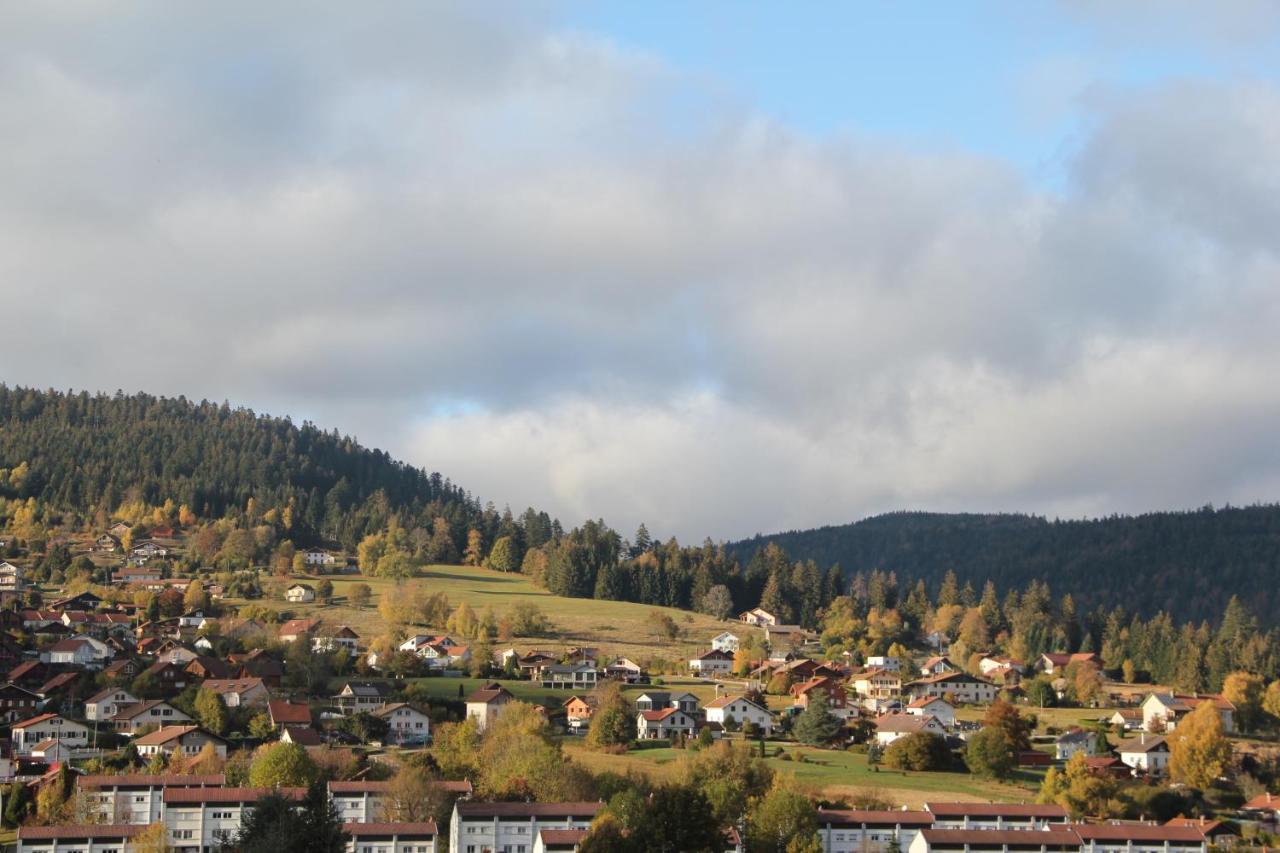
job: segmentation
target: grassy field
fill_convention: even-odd
[[[533,647],[555,652],[579,645],[599,648],[604,655],[627,656],[639,662],[658,657],[684,661],[709,647],[711,637],[729,628],[742,637],[744,625],[720,621],[705,615],[632,603],[558,597],[536,587],[522,574],[507,574],[476,567],[435,565],[426,568],[421,575],[399,585],[382,578],[358,576],[327,576],[334,586],[335,599],[330,605],[267,601],[257,602],[300,617],[319,617],[329,624],[349,624],[366,642],[387,630],[376,606],[384,595],[411,596],[419,589],[444,593],[454,609],[465,602],[479,613],[490,606],[499,617],[520,601],[535,603],[555,625],[555,638],[516,637],[511,642],[523,651]],[[681,629],[681,635],[675,642],[659,636],[646,619],[654,609],[669,614]],[[373,592],[369,606],[356,608],[348,602],[347,592],[354,583],[367,583]],[[321,577],[305,576],[298,579],[313,584]],[[444,630],[444,626],[419,626],[423,630]]]
[[[835,750],[819,750],[782,743],[784,751],[794,757],[790,762],[771,756],[765,762],[778,773],[792,778],[798,783],[836,795],[847,794],[860,790],[877,789],[899,805],[916,806],[930,799],[1019,802],[1033,799],[1039,787],[1041,775],[1024,771],[1010,783],[987,782],[963,773],[908,772],[868,766],[865,755]],[[591,770],[621,772],[632,769],[660,780],[678,777],[681,772],[681,761],[689,752],[672,748],[642,750],[616,755],[593,752],[578,740],[566,739],[565,752]],[[801,756],[805,758],[804,762],[794,760]]]

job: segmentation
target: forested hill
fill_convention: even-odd
[[[989,578],[1001,589],[1022,588],[1031,580],[1045,580],[1056,593],[1070,593],[1085,607],[1121,605],[1131,612],[1167,611],[1180,619],[1218,619],[1231,595],[1238,594],[1255,614],[1274,624],[1280,603],[1280,505],[1115,516],[1098,520],[1052,521],[1033,516],[900,512],[873,517],[851,524],[760,536],[728,546],[743,561],[766,543],[775,542],[793,559],[839,564],[847,576],[877,568],[911,579],[922,578],[935,589],[949,568],[978,588]]]
[[[95,395],[0,387],[0,494],[9,499],[35,499],[42,513],[66,513],[68,522],[99,523],[130,500],[156,506],[168,501],[187,506],[201,518],[213,519],[244,512],[251,497],[260,512],[289,513],[290,530],[301,545],[309,539],[337,541],[352,549],[366,533],[384,528],[392,512],[408,527],[418,520],[430,529],[432,518],[445,517],[463,533],[483,515],[478,505],[450,481],[394,460],[384,452],[364,447],[348,437],[227,405],[142,395]]]

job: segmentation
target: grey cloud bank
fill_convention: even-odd
[[[10,4],[0,11],[0,139],[0,283],[10,319],[0,374],[11,383],[227,398],[351,431],[500,503],[543,506],[571,523],[589,515],[694,540],[837,522],[892,508],[1005,509],[1076,515],[1280,498],[1280,340],[1280,92],[1266,83],[1171,82],[1139,90],[1093,90],[1087,134],[1068,160],[1062,189],[1036,188],[1005,163],[961,152],[909,152],[887,140],[853,134],[816,140],[720,100],[671,69],[587,35],[559,32],[536,13],[495,23],[461,11],[424,15],[408,4],[360,19],[308,5],[182,7],[148,4]],[[665,111],[675,95],[699,100],[700,121],[677,132]]]

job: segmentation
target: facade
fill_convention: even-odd
[[[1211,703],[1218,711],[1224,732],[1229,734],[1234,732],[1234,704],[1219,694],[1188,695],[1184,694],[1151,694],[1142,702],[1143,726],[1144,731],[1157,733],[1175,730],[1179,721],[1203,703]]]
[[[104,823],[146,825],[160,821],[163,816],[163,792],[168,788],[219,788],[226,784],[223,774],[201,775],[165,775],[125,774],[121,775],[87,775],[78,778],[77,786],[84,793],[86,801],[93,807],[95,815]]]
[[[127,706],[138,704],[139,700],[126,690],[119,687],[112,687],[99,692],[85,702],[85,718],[92,721],[102,721],[109,720]]]
[[[1170,758],[1170,748],[1163,737],[1144,734],[1137,738],[1120,744],[1116,747],[1116,752],[1122,762],[1136,771],[1160,776],[1167,770]]]
[[[432,820],[419,823],[362,823],[343,826],[350,838],[347,844],[347,853],[436,853],[437,826]]]
[[[397,745],[423,745],[431,741],[431,727],[429,715],[407,703],[395,703],[387,705],[375,712],[375,715],[387,721],[389,726],[386,742]]]
[[[359,635],[348,626],[342,625],[332,629],[320,628],[312,638],[312,647],[313,651],[330,652],[344,647],[353,656],[358,650]]]
[[[390,694],[386,686],[377,682],[364,682],[350,681],[345,683],[341,691],[333,697],[335,702],[344,715],[349,715],[361,712],[373,712],[385,705]]]
[[[570,731],[577,733],[587,728],[594,711],[594,706],[587,698],[575,695],[566,700],[564,707],[566,712],[567,725]]]
[[[695,733],[697,726],[696,720],[690,714],[673,707],[669,707],[662,710],[652,711],[639,711],[637,715],[637,739],[659,739],[677,736],[690,736]]]
[[[587,829],[603,805],[598,802],[561,803],[534,803],[504,802],[484,803],[460,801],[455,804],[449,835],[449,853],[491,853],[495,851],[508,851],[514,853],[522,848],[531,853],[539,833],[545,829]]]
[[[16,853],[122,853],[131,846],[130,841],[145,830],[144,826],[128,824],[118,825],[76,825],[19,827],[17,835]]]
[[[754,723],[767,736],[772,734],[774,724],[772,715],[768,710],[741,696],[723,696],[711,701],[705,707],[707,723],[717,723],[723,726],[730,717],[740,727],[747,723]]]
[[[89,742],[89,728],[55,713],[45,713],[14,724],[11,729],[11,738],[14,755],[19,756],[29,755],[34,747],[50,740],[60,741],[72,749],[87,747]]]
[[[542,667],[540,676],[543,687],[584,691],[594,688],[599,678],[599,673],[594,663],[585,661],[577,664],[553,664]]]
[[[142,727],[150,725],[162,727],[191,722],[191,717],[163,700],[150,700],[122,707],[111,719],[112,727],[118,731],[135,735]]]
[[[271,793],[271,789],[218,787],[214,788],[166,788],[163,793],[163,816],[175,853],[208,853],[239,832],[244,815],[264,795]],[[296,800],[304,799],[307,790],[301,788],[281,788],[274,792]]]
[[[487,727],[502,711],[508,705],[516,701],[514,695],[500,685],[490,684],[473,692],[466,700],[466,715],[468,719],[472,718],[476,719],[479,731],[483,732]]]
[[[770,626],[777,625],[779,621],[776,616],[761,608],[757,607],[740,614],[739,620],[746,624],[758,626]]]
[[[1078,728],[1074,728],[1059,736],[1055,742],[1055,758],[1060,761],[1070,760],[1075,754],[1082,752],[1086,755],[1092,755],[1096,751],[1097,741],[1097,733],[1093,731],[1088,731]]]
[[[717,649],[713,649],[689,661],[689,668],[692,673],[706,677],[712,677],[731,674],[733,668],[734,656],[732,652]]]
[[[993,702],[998,696],[999,688],[992,682],[957,671],[922,678],[904,685],[904,690],[913,700],[925,697],[941,697],[967,704],[983,704]]]
[[[951,729],[956,725],[955,708],[943,698],[926,696],[912,701],[905,708],[906,714],[925,716],[933,716],[946,728]]]
[[[737,652],[739,645],[739,638],[735,635],[729,632],[723,632],[712,639],[711,644],[712,649],[730,652]]]
[[[219,758],[225,758],[227,745],[225,740],[196,726],[167,726],[138,738],[133,742],[140,756],[147,757],[162,754],[170,756],[179,751],[186,756],[198,755],[207,744],[213,744],[215,751]]]
[[[945,737],[946,731],[942,724],[934,717],[925,715],[897,714],[888,714],[875,719],[877,743],[885,747],[902,737],[921,732]]]
[[[818,832],[825,853],[882,853],[896,840],[900,850],[908,850],[921,829],[933,826],[933,815],[923,811],[883,811],[819,809],[817,813]]]
[[[961,803],[927,802],[924,809],[934,816],[934,827],[944,829],[989,830],[1045,830],[1066,825],[1069,817],[1065,809],[1058,805],[1029,804]]]
[[[292,603],[309,603],[314,601],[316,596],[314,588],[307,584],[298,583],[291,586],[287,589],[285,594],[286,600]]]
[[[235,708],[253,706],[263,706],[269,701],[269,692],[262,678],[251,677],[247,678],[223,679],[209,679],[202,684],[202,688],[210,690],[220,696],[228,708]]]
[[[907,853],[941,853],[945,851],[962,851],[966,853],[1080,853],[1082,845],[1079,835],[1066,828],[1029,832],[1013,830],[963,830],[939,828],[921,829],[907,849]]]

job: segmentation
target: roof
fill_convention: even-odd
[[[1185,825],[1113,824],[1101,824],[1093,825],[1079,824],[1072,827],[1073,831],[1083,840],[1114,841],[1134,840],[1132,841],[1204,842],[1204,832],[1199,828]]]
[[[1210,702],[1220,710],[1226,710],[1231,711],[1235,710],[1236,706],[1220,694],[1165,694],[1153,693],[1147,699],[1154,698],[1173,711],[1190,711],[1202,703]]]
[[[380,698],[384,697],[390,694],[390,689],[384,684],[380,682],[349,681],[344,684],[343,690],[338,692],[349,691],[350,695],[361,696],[372,696]]]
[[[923,708],[936,703],[940,702],[951,707],[951,703],[942,697],[930,696],[922,696],[909,703],[907,707],[912,708]]]
[[[74,652],[82,647],[87,646],[93,649],[93,645],[87,638],[79,637],[73,637],[64,639],[48,648],[48,652]]]
[[[147,824],[65,824],[52,826],[20,826],[17,831],[17,837],[22,840],[47,840],[67,838],[131,838],[140,834],[149,829]]]
[[[114,774],[110,775],[86,775],[78,778],[77,785],[83,788],[128,787],[222,787],[225,783],[225,776],[221,774],[195,775],[185,774],[165,775],[143,774]]]
[[[112,718],[114,720],[130,720],[152,709],[162,705],[169,705],[167,701],[158,699],[137,702],[125,706],[118,711]],[[183,713],[175,708],[176,713]],[[188,715],[183,714],[184,718]]]
[[[34,726],[49,720],[60,717],[60,715],[55,713],[44,713],[13,724],[10,729],[16,729]]]
[[[398,710],[403,709],[408,709],[425,716],[429,716],[425,711],[409,703],[403,702],[398,702],[385,705],[372,713],[376,716],[389,716]]]
[[[499,700],[506,701],[510,701],[516,698],[505,688],[498,685],[488,685],[474,691],[466,698],[467,704],[476,703],[488,704]]]
[[[277,632],[279,636],[304,634],[313,631],[319,625],[318,620],[312,619],[291,619],[281,625]]]
[[[866,810],[818,809],[817,814],[819,824],[848,825],[879,825],[931,826],[935,817],[926,811],[888,810]]]
[[[1266,792],[1254,797],[1242,805],[1242,808],[1250,810],[1280,810],[1280,796]]]
[[[1074,728],[1061,734],[1055,742],[1060,743],[1087,742],[1097,737],[1096,733],[1079,728]]]
[[[1127,753],[1131,754],[1151,752],[1163,748],[1168,751],[1167,743],[1164,737],[1158,736],[1148,736],[1144,738],[1133,739],[1119,743],[1116,748],[1117,753],[1123,754]]]
[[[164,745],[193,732],[199,732],[212,739],[221,741],[223,739],[194,725],[188,726],[177,725],[162,727],[138,738],[133,743],[139,746]]]
[[[258,677],[247,677],[245,678],[219,679],[208,679],[203,682],[202,687],[217,693],[244,693],[256,687],[266,689],[262,679]]]
[[[407,835],[428,836],[434,837],[437,833],[437,827],[434,821],[422,822],[372,823],[359,823],[349,822],[344,824],[344,831],[353,837],[370,836],[403,836]]]
[[[324,743],[318,732],[311,728],[306,726],[285,726],[283,736],[287,735],[289,742],[303,746],[319,746]]]
[[[454,807],[461,818],[524,817],[593,817],[604,807],[600,802],[570,802],[548,803],[508,802],[482,802],[460,801]]]
[[[302,724],[309,725],[311,721],[310,706],[303,704],[295,704],[285,701],[273,700],[268,703],[268,709],[272,721],[277,724]]]
[[[578,844],[589,834],[587,829],[541,829],[539,833],[544,847],[551,848],[564,847],[575,851]]]
[[[890,714],[879,717],[875,721],[876,729],[883,732],[900,732],[911,733],[925,731],[929,728],[931,722],[936,725],[940,725],[935,717],[930,715]]]
[[[992,683],[988,680],[959,671],[951,671],[921,678],[911,682],[905,686],[921,685],[925,685],[947,681],[967,681],[991,685]]]
[[[1066,811],[1061,805],[1051,804],[1020,803],[1016,804],[990,803],[927,802],[924,808],[937,817],[944,818],[977,817],[1017,817],[1040,818],[1057,818],[1065,821],[1069,817]]]
[[[350,781],[333,781],[328,783],[329,790],[333,795],[346,794],[380,793],[388,790],[391,784],[389,780],[380,781],[366,780],[354,780]],[[474,789],[468,780],[435,780],[430,783],[431,787],[437,787],[450,792],[463,793],[471,793]]]
[[[163,801],[167,804],[234,803],[254,802],[262,797],[272,793],[276,793],[285,797],[301,801],[306,796],[306,788],[290,787],[276,789],[243,787],[179,788],[170,787],[163,790]]]
[[[1050,849],[1061,848],[1078,849],[1082,844],[1080,837],[1071,829],[1053,829],[1030,832],[1025,830],[988,830],[923,828],[920,833],[930,845],[967,845],[987,847],[999,846],[1045,848]]]
[[[1201,831],[1207,837],[1221,830],[1226,833],[1238,834],[1238,828],[1233,825],[1221,820],[1202,817],[1197,818],[1177,817],[1166,822],[1165,826],[1194,827]]]
[[[675,707],[668,707],[660,710],[643,711],[639,712],[641,717],[648,722],[660,722],[679,712],[679,709]]]
[[[715,699],[703,706],[708,709],[712,709],[725,707],[737,701],[741,701],[753,706],[764,712],[768,713],[767,709],[741,695],[726,695]]]

